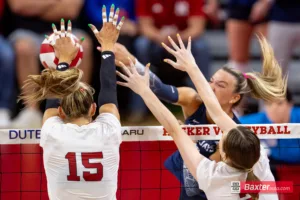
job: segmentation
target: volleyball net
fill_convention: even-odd
[[[118,200],[178,200],[182,186],[179,182],[164,166],[164,161],[177,149],[171,137],[163,127],[158,126],[133,127],[122,127],[122,134],[123,142],[120,149],[120,160],[117,197]],[[40,130],[24,129],[20,130],[12,129],[2,129],[0,133],[0,200],[48,200],[46,176],[44,171],[42,150],[39,146]],[[295,155],[300,157],[300,124],[279,124],[263,125],[256,124],[254,125],[244,125],[254,131],[262,141],[276,141],[284,139],[294,140],[293,145],[287,146],[281,146],[278,142],[271,147],[286,156],[292,156],[286,152],[299,152]],[[284,164],[276,163],[276,169],[278,180],[283,181],[293,181],[293,193],[289,194],[280,194],[280,199],[300,199],[300,164]],[[190,136],[192,140],[220,140],[222,133],[218,127],[214,125],[206,125],[204,126],[182,126],[186,133]]]

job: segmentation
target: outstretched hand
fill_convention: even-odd
[[[52,40],[50,44],[52,45],[55,51],[56,56],[59,60],[59,62],[65,62],[70,63],[76,56],[84,39],[83,37],[79,42],[73,42],[71,38],[72,32],[72,25],[70,19],[68,22],[68,27],[66,32],[65,29],[65,24],[64,19],[61,19],[61,30],[57,31],[55,24],[52,24],[52,28],[56,38],[56,40]],[[45,37],[48,39],[48,36]]]
[[[124,73],[120,73],[119,71],[116,72],[118,76],[122,78],[122,79],[127,82],[121,82],[117,81],[117,84],[129,88],[136,93],[141,96],[147,87],[148,89],[149,87],[149,72],[150,64],[149,62],[146,66],[144,75],[140,75],[137,71],[132,61],[128,58],[131,66],[127,67],[121,62],[120,63],[123,67]]]
[[[121,20],[117,25],[117,23],[119,15],[119,8],[117,8],[115,13],[115,7],[113,3],[110,9],[109,17],[107,17],[106,8],[104,5],[102,8],[103,25],[100,31],[100,33],[95,26],[91,24],[89,24],[90,29],[91,28],[95,35],[98,41],[101,45],[102,46],[102,50],[105,51],[107,50],[112,51],[115,44],[119,36],[121,28],[124,23],[125,18],[123,16]]]
[[[197,66],[194,58],[191,51],[191,37],[189,37],[187,46],[186,48],[179,34],[177,34],[177,37],[180,47],[176,44],[170,36],[169,35],[168,39],[170,43],[174,49],[170,48],[170,47],[163,43],[162,44],[163,47],[171,54],[176,58],[176,62],[173,61],[169,59],[164,59],[164,61],[173,66],[173,67],[182,71],[186,71],[193,67]]]

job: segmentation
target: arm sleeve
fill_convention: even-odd
[[[116,105],[118,108],[117,95],[116,74],[115,57],[113,52],[107,51],[105,51],[101,53],[102,60],[101,58],[100,80],[100,84],[101,86],[100,91],[98,97],[98,106],[100,107],[105,104],[111,103]]]
[[[175,86],[164,84],[154,73],[150,71],[150,87],[153,92],[159,99],[169,103],[174,103],[178,102],[179,96],[179,94],[177,89]],[[145,66],[142,64],[137,60],[135,66],[139,74],[143,75],[145,70]]]

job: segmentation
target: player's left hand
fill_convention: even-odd
[[[124,73],[120,73],[119,71],[116,72],[118,76],[122,78],[126,82],[121,82],[117,81],[117,84],[122,86],[130,88],[133,91],[139,95],[141,95],[145,89],[145,88],[149,87],[149,72],[150,64],[149,62],[146,66],[144,75],[140,75],[137,71],[132,61],[128,58],[130,63],[130,67],[126,67],[121,61],[120,63],[123,67]]]
[[[59,62],[71,62],[76,56],[84,39],[83,37],[78,43],[74,43],[71,39],[72,29],[72,25],[70,19],[68,22],[68,27],[66,32],[65,29],[65,24],[64,19],[61,19],[61,30],[57,31],[55,24],[52,24],[52,28],[56,38],[56,40],[53,40],[51,43],[55,51],[56,57],[59,58]]]
[[[189,68],[196,66],[197,66],[194,58],[191,51],[191,37],[189,37],[187,46],[186,48],[179,34],[177,34],[177,36],[180,47],[176,44],[170,36],[169,35],[168,39],[170,43],[173,47],[175,49],[170,48],[170,47],[163,43],[162,44],[163,47],[171,54],[176,58],[176,62],[173,61],[169,59],[164,59],[164,61],[173,66],[173,67],[182,71],[186,71],[190,69]]]
[[[102,9],[103,25],[100,31],[98,31],[96,27],[90,23],[89,26],[91,28],[95,35],[98,41],[101,45],[103,51],[108,51],[106,50],[112,51],[116,42],[118,39],[122,26],[124,23],[125,18],[123,16],[118,24],[119,12],[119,7],[115,12],[115,7],[113,3],[110,9],[109,17],[108,15],[107,17],[106,8],[104,5]]]

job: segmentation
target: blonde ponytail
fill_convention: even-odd
[[[262,73],[254,72],[250,72],[245,74],[247,78],[246,78],[250,91],[251,96],[255,98],[262,99],[266,101],[272,101],[280,99],[284,99],[286,95],[287,85],[287,75],[282,76],[282,69],[275,58],[272,48],[265,38],[261,37],[259,40],[262,51],[263,59]]]
[[[253,97],[258,99],[262,99],[266,101],[272,101],[280,99],[284,99],[286,95],[287,85],[287,81],[288,75],[282,75],[282,70],[280,66],[275,58],[272,48],[265,38],[261,37],[259,40],[262,51],[263,58],[262,73],[257,72],[253,72],[243,73],[235,69],[224,66],[222,69],[227,72],[234,76],[237,82],[235,90],[236,93],[241,94],[240,100],[234,104],[234,107],[238,105],[242,99],[243,95],[249,93]]]
[[[27,94],[22,93],[19,99],[24,101],[28,105],[36,103],[48,98],[56,98],[61,99],[64,97],[69,95],[79,89],[80,81],[83,74],[82,71],[76,68],[64,71],[58,71],[54,69],[44,69],[40,75],[32,75],[28,76],[28,78],[25,82],[23,88],[27,88],[30,92],[26,93]]]
[[[59,71],[52,69],[46,69],[42,71],[41,75],[30,75],[26,81],[24,87],[28,89],[29,93],[22,93],[19,99],[24,101],[28,105],[36,103],[49,98],[56,98],[60,99],[60,104],[64,112],[69,119],[88,116],[90,107],[92,103],[94,103],[93,97],[94,89],[87,84],[80,81],[83,75],[82,71],[76,68],[75,68],[64,71]]]

